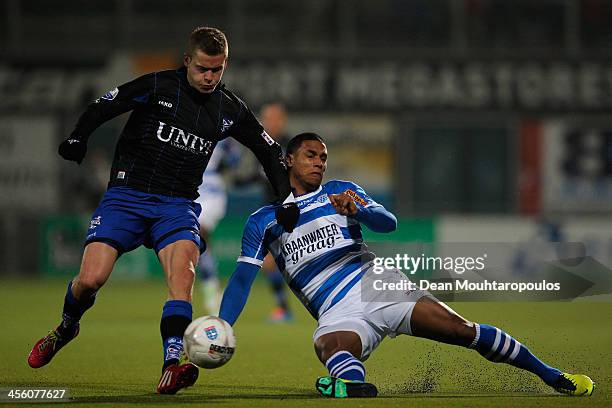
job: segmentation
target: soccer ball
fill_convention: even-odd
[[[234,353],[236,345],[236,340],[231,326],[225,320],[212,316],[204,316],[193,320],[184,333],[184,344],[185,350],[190,361],[200,367],[210,369],[220,367],[229,361]]]

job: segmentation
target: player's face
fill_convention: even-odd
[[[227,65],[227,56],[222,54],[211,56],[198,49],[197,48],[193,54],[184,56],[184,64],[187,69],[187,77],[189,84],[200,92],[205,93],[212,93],[220,81]]]
[[[296,189],[298,194],[303,194],[317,189],[321,184],[327,165],[327,149],[324,143],[314,140],[303,141],[300,147],[294,154],[288,155],[287,159],[287,163],[290,169],[290,178],[292,186]]]

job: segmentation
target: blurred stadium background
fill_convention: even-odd
[[[607,265],[612,265],[612,88],[612,2],[601,0],[411,0],[313,0],[296,3],[279,0],[177,1],[142,0],[100,1],[3,0],[0,4],[0,249],[1,275],[73,275],[78,267],[85,222],[104,191],[115,140],[126,118],[120,118],[98,129],[91,139],[88,157],[81,168],[59,159],[55,146],[67,135],[86,104],[113,87],[145,72],[178,66],[189,30],[198,25],[215,25],[226,31],[230,42],[230,66],[224,81],[244,97],[255,112],[265,102],[280,101],[289,109],[288,133],[316,130],[328,139],[332,156],[327,178],[353,179],[402,218],[402,228],[388,239],[439,241],[518,241],[535,235],[542,219],[560,226],[566,239],[586,242],[590,251]],[[241,226],[246,215],[263,203],[260,186],[230,187],[229,213],[216,237],[223,273],[229,273],[238,250]],[[123,258],[115,275],[138,277],[158,273],[154,258],[139,250]],[[238,172],[252,172],[250,153]]]
[[[299,2],[276,0],[112,0],[1,0],[0,5],[0,288],[2,327],[12,335],[3,337],[0,385],[70,386],[84,407],[92,403],[158,403],[150,393],[158,375],[159,340],[157,332],[159,313],[165,295],[156,256],[143,248],[121,257],[107,290],[91,313],[81,339],[45,371],[28,370],[24,361],[33,341],[58,320],[66,281],[77,272],[88,219],[105,189],[113,150],[126,115],[102,126],[90,139],[88,156],[80,167],[59,158],[56,145],[68,135],[85,105],[110,89],[143,73],[179,66],[186,38],[194,26],[213,25],[226,31],[230,44],[230,65],[224,81],[257,112],[265,102],[283,102],[289,111],[288,132],[318,131],[329,141],[330,160],[327,178],[353,179],[400,217],[399,231],[385,235],[368,234],[366,239],[401,242],[529,242],[534,239],[584,241],[589,254],[610,268],[612,259],[612,0],[307,0]],[[257,286],[239,327],[239,356],[211,382],[209,373],[181,398],[185,404],[201,403],[203,392],[213,401],[236,403],[235,392],[246,406],[269,405],[272,397],[317,405],[312,383],[323,372],[313,354],[310,339],[313,323],[296,303],[296,321],[290,330],[262,324],[273,300],[264,301],[266,289]],[[443,404],[548,406],[560,403],[560,399],[516,399],[516,392],[549,392],[511,368],[483,364],[475,353],[412,339],[385,343],[367,365],[373,381],[380,385],[389,405],[412,392],[495,392],[484,398],[435,400],[413,396],[421,407]],[[457,309],[475,320],[496,323],[535,345],[535,351],[548,360],[591,375],[603,384],[610,383],[610,304],[571,303],[543,305],[467,304]],[[215,249],[224,277],[231,273],[239,250],[242,225],[248,214],[264,203],[261,185],[231,186],[228,214],[214,234]],[[238,169],[226,175],[229,182],[254,171],[253,158],[249,152]],[[610,393],[603,390],[588,406],[610,406]],[[268,350],[279,350],[273,371]],[[514,397],[499,400],[499,390]],[[292,375],[298,365],[302,375]]]

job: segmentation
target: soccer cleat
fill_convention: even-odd
[[[156,391],[159,394],[176,394],[181,389],[194,385],[199,375],[199,369],[193,363],[186,363],[184,364],[173,364],[167,367],[163,370],[161,378]]]
[[[357,381],[352,381],[330,376],[323,377],[319,377],[316,381],[315,386],[317,390],[322,396],[330,398],[355,398],[364,397],[368,398],[377,396],[377,389],[373,384]]]
[[[553,387],[556,391],[573,396],[591,396],[595,388],[595,384],[588,376],[580,374],[574,374],[562,373],[557,380]]]
[[[51,331],[44,337],[37,342],[32,349],[28,357],[28,364],[33,368],[39,368],[49,363],[56,353],[64,346],[78,335],[79,331],[79,325],[77,324],[73,335],[60,335],[59,330],[59,326],[55,329]]]

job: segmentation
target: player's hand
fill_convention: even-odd
[[[298,222],[300,213],[296,203],[294,202],[288,202],[277,207],[275,212],[277,223],[283,227],[287,232],[291,233],[294,229]]]
[[[70,161],[74,161],[80,164],[85,156],[86,155],[87,147],[86,143],[77,139],[71,138],[63,141],[59,146],[58,151],[59,155],[65,159]]]
[[[344,193],[340,194],[330,194],[329,198],[332,205],[338,214],[346,216],[352,216],[357,215],[358,209],[354,201],[351,197]]]

